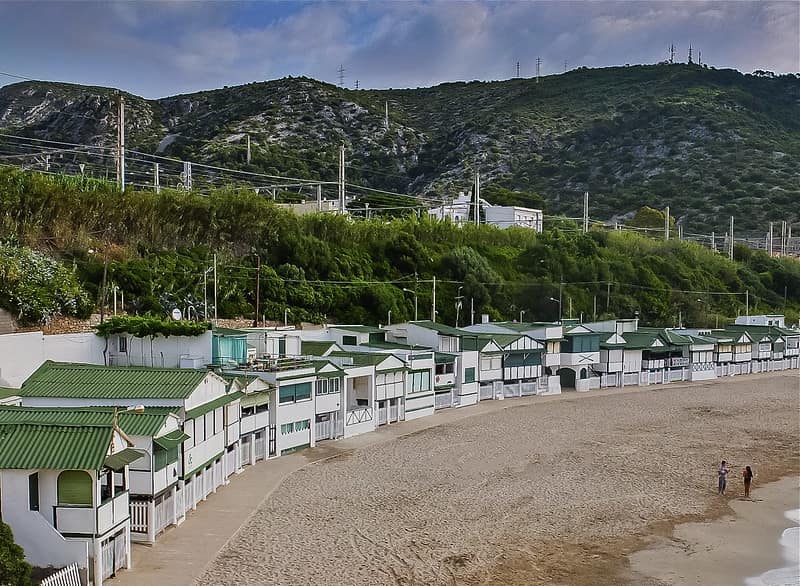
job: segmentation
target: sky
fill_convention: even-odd
[[[429,86],[448,81],[505,79],[515,76],[518,61],[521,77],[535,76],[537,56],[541,58],[541,75],[556,74],[578,66],[596,67],[665,61],[671,43],[676,46],[676,60],[685,61],[691,42],[696,57],[711,66],[750,72],[759,68],[781,73],[800,72],[800,1],[675,2],[638,0],[623,2],[555,1],[477,1],[251,2],[149,1],[105,2],[0,0],[0,72],[37,79],[116,87],[148,98],[152,98],[290,76],[307,76],[335,84],[339,82],[339,67],[343,66],[345,87],[396,88]],[[0,86],[20,80],[0,74]]]

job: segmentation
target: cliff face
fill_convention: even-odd
[[[449,84],[408,90],[346,90],[305,78],[290,78],[152,100],[125,94],[128,148],[196,161],[290,177],[336,180],[339,144],[347,147],[348,181],[371,187],[420,195],[450,196],[469,187],[476,170],[486,184],[522,192],[516,204],[536,203],[540,193],[549,212],[574,215],[582,206],[582,191],[590,191],[592,217],[609,218],[630,213],[644,205],[670,207],[686,228],[723,231],[731,214],[741,229],[761,229],[770,220],[800,221],[800,80],[795,76],[755,76],[688,65],[657,65],[575,71],[547,78]],[[116,128],[114,89],[29,81],[0,88],[0,128],[2,132],[82,144],[114,146]],[[251,163],[246,163],[246,134],[251,137]],[[383,123],[388,105],[389,125]]]

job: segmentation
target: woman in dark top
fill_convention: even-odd
[[[748,464],[743,471],[744,490],[744,494],[745,498],[750,498],[750,493],[751,483],[754,475],[750,466]]]

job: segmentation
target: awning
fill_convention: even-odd
[[[443,364],[454,363],[456,360],[456,355],[454,354],[439,352],[435,352],[435,364]]]
[[[257,407],[269,403],[270,399],[270,394],[267,390],[266,392],[258,392],[245,395],[241,400],[241,408],[253,407]]]
[[[159,437],[153,438],[153,442],[164,449],[167,450],[177,447],[184,441],[190,437],[181,430],[175,430],[163,436]]]
[[[132,448],[126,448],[121,451],[113,454],[107,457],[104,462],[105,467],[115,470],[121,470],[127,465],[139,459],[145,455],[144,451]]]

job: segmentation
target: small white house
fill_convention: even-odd
[[[98,585],[121,569],[131,567],[130,542],[129,475],[128,464],[142,457],[144,452],[131,448],[131,442],[116,424],[114,412],[87,413],[64,410],[35,410],[12,407],[0,407],[0,512],[3,520],[11,526],[16,541],[25,551],[27,561],[33,566],[58,568],[77,563],[81,571],[82,583]]]
[[[512,227],[518,227],[531,229],[537,232],[542,232],[543,226],[543,214],[542,210],[535,209],[517,206],[487,206],[483,208],[486,223],[504,229]]]

